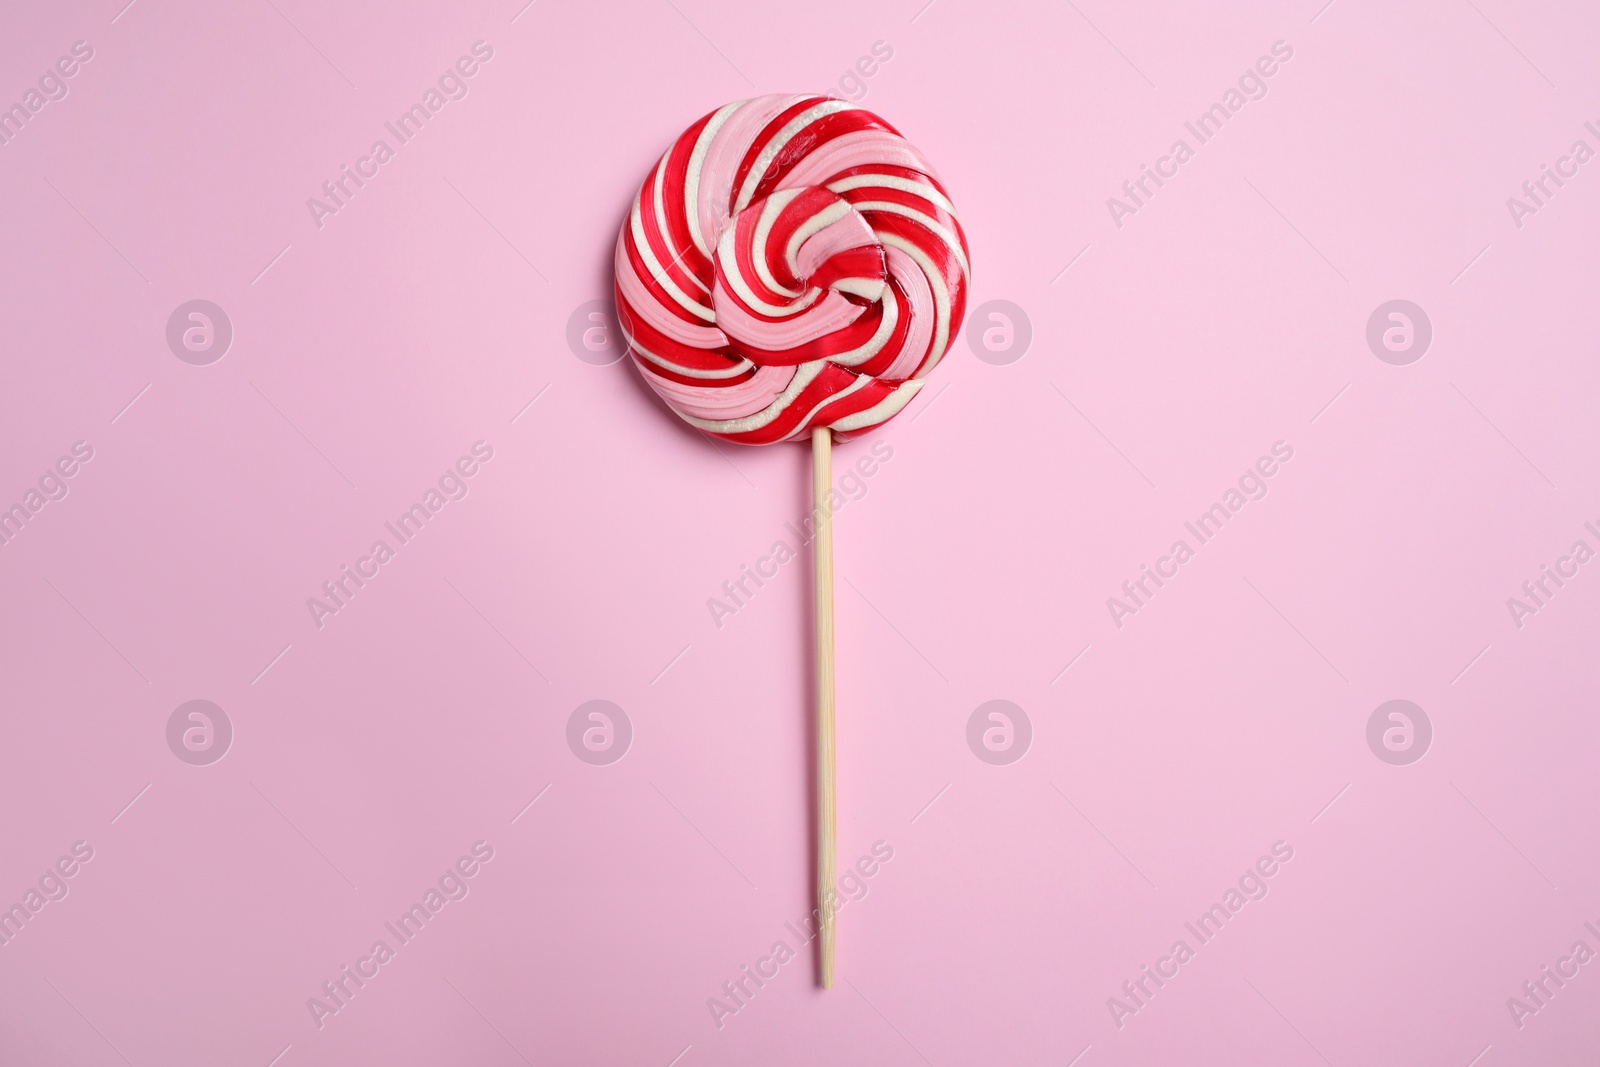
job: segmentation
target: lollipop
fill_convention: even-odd
[[[811,439],[813,461],[818,777],[818,910],[822,986],[832,986],[835,932],[834,688],[830,446],[892,419],[914,397],[952,343],[963,316],[969,273],[965,236],[942,184],[924,157],[881,118],[848,102],[820,96],[772,95],[726,104],[687,128],[646,177],[619,236],[614,259],[617,316],[637,368],[669,407],[688,423],[711,436],[748,446]]]

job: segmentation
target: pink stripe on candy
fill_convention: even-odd
[[[737,443],[760,444],[805,437],[813,426],[831,426],[839,435],[864,433],[900,411],[955,337],[964,310],[967,280],[965,239],[939,180],[921,154],[872,113],[819,96],[764,96],[719,109],[687,130],[653,168],[617,244],[615,282],[618,311],[637,369],[675,411],[704,431]],[[755,199],[736,215],[732,210],[742,190]]]

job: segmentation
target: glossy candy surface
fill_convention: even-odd
[[[808,438],[814,426],[828,426],[842,439],[867,431],[901,411],[951,346],[963,317],[970,275],[965,238],[952,205],[930,164],[884,120],[845,101],[819,96],[771,95],[728,104],[691,125],[648,173],[619,236],[614,260],[617,316],[635,363],[660,396],[686,421],[711,435],[746,445]]]

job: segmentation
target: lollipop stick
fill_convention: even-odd
[[[835,794],[833,570],[831,524],[831,429],[818,427],[812,430],[813,484],[813,512],[816,523],[814,543],[814,605],[816,656],[817,738],[817,882],[821,985],[826,989],[833,987],[835,935],[834,893],[836,808]]]

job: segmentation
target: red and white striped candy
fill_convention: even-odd
[[[944,188],[923,156],[878,116],[844,101],[820,96],[771,95],[728,104],[690,126],[650,171],[619,235],[615,258],[615,300],[619,322],[637,366],[666,403],[686,421],[713,436],[748,445],[804,438],[820,425],[845,438],[887,421],[907,404],[952,343],[963,317],[970,272],[965,237]]]

